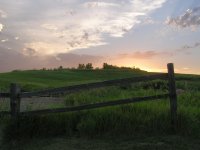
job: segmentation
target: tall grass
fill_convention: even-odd
[[[101,135],[126,135],[149,134],[172,134],[170,120],[170,116],[169,99],[165,99],[160,101],[151,101],[117,106],[70,113],[62,113],[38,116],[21,116],[17,122],[10,122],[5,129],[5,134],[8,139],[15,136],[25,137],[66,135],[70,136],[74,135],[79,136],[87,136],[91,137]],[[147,88],[142,83],[137,85],[131,85],[103,88],[96,90],[90,90],[68,95],[65,97],[66,101],[66,106],[73,106],[112,100],[138,96],[145,96],[158,94],[166,92],[165,87],[157,90],[153,89],[151,86]],[[194,136],[199,137],[200,135],[200,95],[198,91],[194,90],[189,90],[178,97],[178,129],[177,133],[188,136]]]

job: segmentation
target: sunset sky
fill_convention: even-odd
[[[120,66],[127,66],[131,67],[135,66],[148,71],[162,72],[166,71],[166,64],[172,62],[175,64],[176,72],[183,73],[200,74],[200,0],[0,0],[0,72],[10,71],[16,69],[37,69],[45,67],[50,68],[57,67],[61,65],[65,67],[74,67],[81,63],[86,63],[91,62],[95,66],[101,67],[103,62]]]

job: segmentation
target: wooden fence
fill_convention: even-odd
[[[175,82],[174,71],[174,67],[172,63],[167,64],[168,72],[169,73],[163,73],[138,77],[136,77],[121,79],[112,80],[100,82],[83,84],[79,85],[70,86],[51,89],[33,92],[21,92],[20,88],[17,84],[13,83],[10,86],[10,92],[8,93],[0,93],[0,98],[2,97],[6,98],[10,98],[10,110],[9,112],[3,111],[5,112],[0,112],[0,114],[9,114],[15,119],[21,115],[30,115],[39,114],[52,113],[69,112],[76,111],[85,110],[104,107],[108,106],[112,106],[132,103],[153,100],[158,100],[166,98],[170,98],[171,123],[173,128],[176,129],[177,125],[177,99]],[[69,107],[51,109],[37,110],[32,111],[20,112],[20,102],[21,98],[34,97],[36,96],[41,97],[48,97],[57,96],[61,94],[65,94],[74,93],[82,90],[98,88],[102,87],[111,86],[128,83],[135,83],[139,82],[156,80],[157,79],[168,80],[169,90],[170,91],[166,94],[151,96],[141,97],[137,97],[112,101],[84,105]]]

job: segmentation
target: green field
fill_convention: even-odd
[[[2,130],[1,135],[3,145],[2,148],[7,148],[20,147],[20,149],[32,150],[33,149],[46,149],[52,150],[61,149],[118,149],[200,149],[200,89],[200,76],[190,75],[176,75],[176,79],[187,78],[187,80],[183,80],[177,81],[177,89],[182,91],[178,96],[178,129],[176,133],[171,130],[170,121],[169,100],[167,99],[160,101],[153,101],[103,108],[92,110],[76,112],[27,117],[20,117],[20,125],[16,127],[16,122],[11,122],[8,117],[1,116],[1,126]],[[5,92],[9,90],[9,84],[13,82],[19,83],[24,91],[34,91],[36,90],[84,83],[101,81],[113,79],[137,76],[148,74],[147,72],[136,70],[123,70],[118,69],[114,70],[64,70],[50,71],[46,70],[16,71],[8,73],[0,73],[0,91]],[[63,96],[64,103],[58,106],[60,107],[73,106],[84,104],[128,98],[138,96],[148,96],[167,92],[167,82],[157,80],[149,83],[143,82],[136,84],[129,84],[84,91],[78,93]],[[10,104],[5,102],[6,104],[1,103],[0,109],[10,109],[5,106]],[[47,103],[48,108],[58,107],[56,104]],[[28,110],[33,109],[30,106]]]
[[[135,70],[115,70],[117,69],[111,70],[73,70],[65,69],[63,70],[56,70],[58,71],[49,70],[43,71],[45,70],[40,70],[20,71],[15,71],[8,73],[1,73],[0,76],[0,84],[1,82],[0,88],[1,92],[9,89],[9,84],[13,82],[22,85],[22,89],[26,91],[36,90],[40,89],[56,87],[70,85],[79,84],[89,82],[93,82],[107,80],[115,79],[119,78],[130,77],[145,74],[147,73],[145,71]]]

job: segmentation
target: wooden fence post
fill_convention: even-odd
[[[10,88],[10,102],[11,116],[14,120],[15,117],[15,120],[18,116],[20,112],[20,95],[21,91],[20,87],[16,84],[15,83],[11,83]]]
[[[174,71],[174,67],[173,63],[169,63],[168,65],[167,63],[168,73],[169,89],[170,102],[171,118],[171,123],[173,130],[175,130],[176,132],[177,126],[177,99],[176,88]]]

